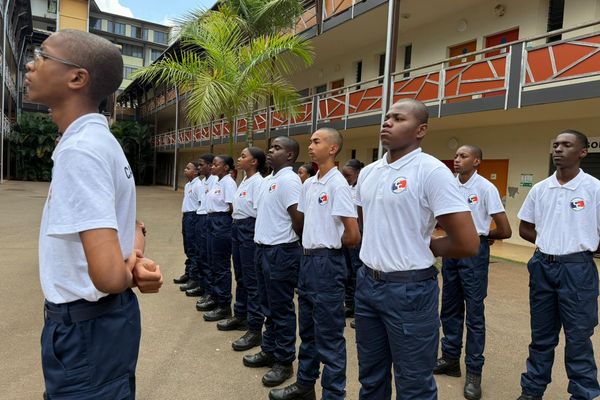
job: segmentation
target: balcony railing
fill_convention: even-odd
[[[600,24],[598,21],[591,23],[493,47],[426,65],[400,71],[392,75],[393,102],[403,98],[415,98],[431,106],[437,106],[438,117],[442,116],[444,108],[452,104],[492,97],[504,97],[504,108],[507,108],[509,91],[515,90],[519,107],[523,93],[554,85],[563,85],[584,80],[600,80],[600,31],[541,45],[533,44],[558,33],[566,33]],[[272,130],[289,134],[293,128],[302,127],[312,128],[314,124],[339,123],[345,128],[352,119],[367,115],[381,114],[383,76],[310,96],[302,99],[296,116],[289,119],[273,107],[258,110],[254,116],[254,133],[265,133],[268,125]],[[234,131],[223,118],[193,127],[180,129],[178,138],[173,131],[156,135],[153,144],[159,148],[175,145],[190,146],[221,142],[233,133],[235,141],[247,134],[247,116],[240,116],[235,119]],[[152,100],[149,104],[167,106],[175,90]],[[475,60],[450,67],[451,62],[467,56],[474,56]],[[520,61],[521,66],[513,77],[510,66]],[[512,81],[517,83],[516,89],[510,86]]]

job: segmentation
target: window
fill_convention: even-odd
[[[161,50],[151,49],[151,60],[152,62],[156,60],[162,53],[162,51]]]
[[[358,83],[362,81],[362,60],[356,63],[356,82]],[[358,84],[356,87],[357,90],[361,88],[360,84],[359,86]]]
[[[403,68],[404,70],[409,69],[411,68],[412,50],[412,44],[410,44],[405,46],[404,53],[404,61]],[[405,77],[409,77],[411,73],[407,72],[406,72],[402,75]]]
[[[386,59],[385,53],[379,56],[379,63],[378,76],[383,76],[385,72],[385,57]],[[382,78],[381,77],[378,81],[379,84],[382,84],[384,79]]]
[[[330,86],[331,90],[338,89],[344,87],[344,79],[338,79],[340,80],[332,81],[330,84]],[[342,93],[341,89],[337,91],[334,91],[333,90],[332,95],[338,95]]]
[[[148,40],[148,32],[149,30],[145,28],[143,30],[143,38],[142,36],[143,40],[149,41]]]
[[[140,39],[142,34],[141,28],[137,26],[132,25],[130,35],[131,37]]]
[[[47,12],[50,13],[56,13],[57,11],[57,0],[48,0],[47,3]]]
[[[125,24],[120,23],[111,21],[108,21],[108,30],[109,32],[121,35],[125,35]]]
[[[136,57],[139,58],[143,58],[143,49],[141,46],[137,46],[128,44],[123,44],[122,49],[122,54],[128,56]]]
[[[101,30],[102,28],[102,20],[98,18],[90,17],[90,29]]]
[[[154,32],[154,40],[152,40],[156,43],[167,44],[167,35],[165,32],[155,31]]]
[[[138,69],[135,67],[124,66],[123,69],[123,78],[126,79],[130,79],[130,75]]]
[[[563,28],[564,10],[564,0],[549,0],[548,20],[547,25],[547,32]],[[547,39],[548,43],[561,40],[562,35],[555,35]]]
[[[304,98],[309,96],[309,88],[305,88],[305,89],[300,90],[299,89],[298,94],[300,98]]]
[[[327,86],[328,85],[324,84],[315,87],[315,93],[317,94],[322,93],[326,91],[327,91]]]

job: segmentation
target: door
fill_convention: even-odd
[[[469,42],[449,47],[449,57],[453,57],[469,53],[476,51],[476,40],[474,40]],[[471,55],[472,56],[465,57],[451,61],[449,64],[450,67],[468,62],[475,60],[475,56]]]
[[[488,159],[482,161],[478,169],[479,174],[490,181],[497,188],[501,198],[505,201],[505,199],[507,192],[508,170],[508,164],[509,160],[505,159]],[[454,173],[453,160],[441,160],[450,170]]]
[[[511,30],[504,32],[494,34],[486,37],[485,40],[485,48],[488,48],[511,42],[518,40],[519,36],[519,27]],[[485,57],[490,57],[508,52],[508,48],[504,48],[502,49],[496,50],[485,53]]]

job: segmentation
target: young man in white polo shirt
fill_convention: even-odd
[[[106,118],[98,112],[101,101],[118,89],[122,79],[122,57],[116,46],[108,41],[86,32],[65,30],[50,35],[34,53],[34,59],[28,63],[25,81],[30,99],[52,107],[52,119],[63,134],[53,154],[53,176],[41,223],[39,245],[40,279],[45,298],[45,318],[42,336],[42,361],[47,399],[135,399],[135,373],[141,330],[137,298],[130,288],[137,284],[141,292],[156,292],[162,284],[162,276],[156,264],[142,256],[144,243],[142,224],[136,230],[135,211],[135,186],[132,172],[119,144],[109,131]]]
[[[595,399],[600,396],[600,390],[591,337],[598,322],[598,272],[591,253],[597,251],[600,240],[600,181],[580,169],[581,160],[588,154],[588,138],[580,132],[567,129],[557,136],[553,144],[552,158],[557,171],[549,177],[533,186],[517,216],[520,220],[519,233],[522,238],[536,245],[537,249],[528,264],[531,328],[531,341],[525,372],[521,377],[522,394],[517,400],[541,400],[547,386],[550,382],[555,348],[558,344],[561,326],[565,335],[565,364],[569,383],[567,390],[573,400]]]
[[[509,238],[512,233],[498,190],[492,183],[476,172],[483,158],[481,149],[473,145],[463,145],[456,152],[454,160],[454,168],[461,195],[468,203],[480,240],[479,253],[474,257],[458,259],[444,257],[442,271],[443,282],[441,320],[444,336],[441,341],[442,357],[437,361],[434,374],[444,374],[457,377],[461,375],[460,359],[466,310],[466,321],[467,333],[465,362],[467,370],[467,375],[464,388],[464,397],[468,400],[479,400],[481,396],[481,375],[484,361],[485,329],[484,301],[487,295],[489,259],[489,247],[492,240]],[[490,231],[491,220],[495,222],[496,228]]]
[[[424,104],[416,100],[406,99],[393,104],[387,113],[381,130],[380,139],[387,152],[382,159],[362,169],[357,184],[357,201],[363,212],[363,238],[360,256],[365,265],[357,274],[355,321],[359,365],[360,399],[391,399],[391,369],[393,364],[397,399],[437,400],[437,390],[433,374],[436,358],[439,332],[437,269],[433,266],[436,256],[455,257],[467,257],[477,254],[480,242],[467,204],[460,194],[454,176],[443,163],[421,151],[420,144],[427,131],[428,111]],[[448,233],[445,238],[431,239],[436,222]]]
[[[321,380],[323,400],[341,400],[346,398],[346,344],[344,336],[345,319],[344,304],[346,275],[347,271],[342,246],[356,246],[360,241],[357,213],[351,190],[344,177],[335,165],[335,157],[342,148],[343,140],[339,132],[331,128],[320,128],[310,138],[309,155],[319,166],[318,173],[304,182],[297,210],[304,214],[304,225],[302,240],[304,250],[298,279],[299,331],[301,340],[297,382],[285,388],[271,390],[269,398],[273,400],[306,400],[315,399],[314,385],[319,376],[320,363],[324,365]]]
[[[255,368],[268,366],[273,368],[262,377],[262,383],[267,387],[278,386],[293,375],[292,364],[295,358],[296,322],[295,306],[293,301],[302,250],[299,240],[302,230],[303,215],[296,210],[302,186],[299,176],[292,170],[292,165],[296,161],[299,151],[298,143],[289,137],[281,136],[273,140],[267,154],[267,162],[273,170],[272,174],[263,179],[257,198],[257,215],[254,240],[257,246],[256,252],[258,285],[261,301],[261,310],[266,319],[261,345],[261,351],[257,354],[243,356],[244,366]]]

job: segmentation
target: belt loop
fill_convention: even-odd
[[[380,279],[381,275],[379,270],[373,270],[373,278],[376,280],[382,280]]]

